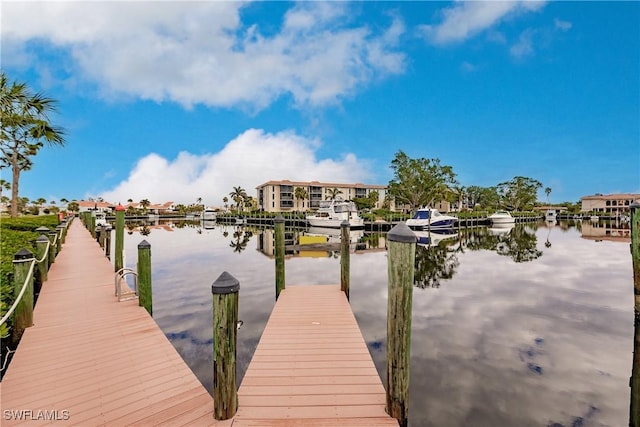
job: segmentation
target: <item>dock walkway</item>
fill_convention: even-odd
[[[398,427],[397,421],[385,413],[385,391],[349,304],[345,295],[337,285],[315,285],[311,286],[289,286],[281,292],[239,389],[239,407],[233,427],[258,426],[339,426]]]
[[[76,220],[70,225],[65,245],[49,272],[48,280],[44,283],[34,311],[34,325],[26,330],[1,385],[2,426],[25,425],[65,425],[98,426],[214,425],[229,426],[232,421],[216,422],[213,418],[213,399],[188,367],[149,314],[134,300],[118,302],[114,294],[114,270],[88,231]]]

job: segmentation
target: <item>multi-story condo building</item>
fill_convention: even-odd
[[[258,206],[262,211],[271,212],[304,211],[319,208],[319,201],[339,197],[346,201],[358,197],[368,197],[374,191],[378,193],[378,199],[374,207],[376,209],[381,208],[387,195],[387,187],[382,185],[374,185],[358,183],[353,184],[339,183],[330,183],[314,181],[308,182],[284,180],[280,181],[269,181],[260,185],[256,188],[257,192]],[[305,190],[306,198],[296,198],[296,188],[301,188]],[[393,200],[389,209],[394,209]]]
[[[640,201],[640,194],[626,193],[628,194],[610,194],[606,195],[600,194],[582,197],[581,200],[581,212],[596,212],[607,213],[611,215],[616,216],[629,213],[629,205],[636,201]]]

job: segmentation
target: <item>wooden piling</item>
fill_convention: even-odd
[[[14,275],[13,279],[14,293],[14,298],[17,300],[24,286],[27,286],[13,313],[13,328],[12,339],[15,344],[19,341],[25,329],[33,325],[34,289],[34,284],[33,275],[29,276],[29,271],[34,258],[33,253],[22,247],[14,256]]]
[[[62,238],[64,226],[60,225],[58,225],[57,227],[56,225],[57,238],[57,242],[56,253],[60,253],[62,248]]]
[[[39,260],[45,258],[37,265],[39,272],[40,282],[43,283],[48,280],[48,269],[49,265],[48,260],[48,255],[47,244],[50,243],[49,239],[46,235],[42,234],[36,239],[36,258]]]
[[[104,250],[105,256],[109,259],[111,259],[111,228],[108,228],[105,232]]]
[[[92,212],[89,218],[89,231],[90,231],[93,238],[96,238],[96,217],[95,217]]]
[[[117,272],[121,270],[124,266],[123,258],[124,238],[124,221],[125,211],[124,207],[119,203],[115,210],[116,221],[115,244],[115,255],[114,270]]]
[[[218,420],[226,420],[234,416],[238,407],[238,399],[236,381],[236,353],[239,295],[239,282],[225,270],[212,285],[213,303],[213,386],[214,408],[214,418]]]
[[[285,289],[285,235],[284,237],[285,222],[284,218],[279,214],[274,220],[275,246],[275,274],[276,300],[277,300],[282,290]]]
[[[341,270],[341,289],[349,300],[350,288],[350,226],[349,222],[346,220],[341,223],[341,256],[340,260]]]
[[[151,245],[144,239],[138,246],[138,255],[137,272],[138,288],[139,296],[138,294],[139,305],[145,308],[151,316],[152,314],[152,289],[151,266]]]
[[[49,266],[51,266],[51,264],[55,263],[55,259],[57,255],[57,235],[56,231],[51,231],[51,229],[48,233],[48,236],[50,240],[51,244],[49,250]]]
[[[388,300],[387,323],[386,411],[391,416],[397,420],[400,427],[408,426],[409,393],[409,377],[412,304],[416,242],[416,236],[403,221],[392,228],[387,235],[388,247]]]
[[[640,203],[636,201],[630,205],[631,223],[631,240],[630,249],[632,257],[634,288],[634,346],[632,370],[632,374],[630,380],[631,393],[630,400],[630,409],[629,426],[636,427],[640,427]]]

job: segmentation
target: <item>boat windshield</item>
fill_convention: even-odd
[[[414,219],[429,219],[429,211],[424,210],[420,210],[418,211],[417,211],[413,218]]]

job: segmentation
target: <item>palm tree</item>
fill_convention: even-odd
[[[15,81],[11,83],[4,72],[0,72],[0,114],[2,118],[2,125],[0,135],[0,167],[10,167],[12,171],[12,193],[11,216],[15,217],[18,213],[19,183],[20,173],[31,168],[33,163],[31,159],[45,144],[63,146],[65,142],[64,137],[64,130],[51,124],[48,115],[56,110],[56,101],[45,96],[41,93],[33,93],[26,84]]]
[[[228,197],[224,196],[223,199],[222,198],[224,205],[226,211],[228,207],[228,201],[229,201]]]
[[[342,194],[342,191],[337,188],[327,189],[327,200],[335,200],[339,194]]]
[[[549,195],[551,194],[552,190],[550,187],[546,187],[544,190],[545,194],[546,194],[548,203],[550,203],[549,200]]]
[[[303,209],[304,207],[304,200],[308,198],[308,193],[306,189],[302,187],[296,187],[294,191],[294,196],[297,201],[302,200],[303,202]]]
[[[233,187],[233,191],[229,193],[229,194],[236,204],[238,210],[243,210],[242,207],[244,200],[248,197],[246,191],[240,186],[236,186],[238,187]]]

